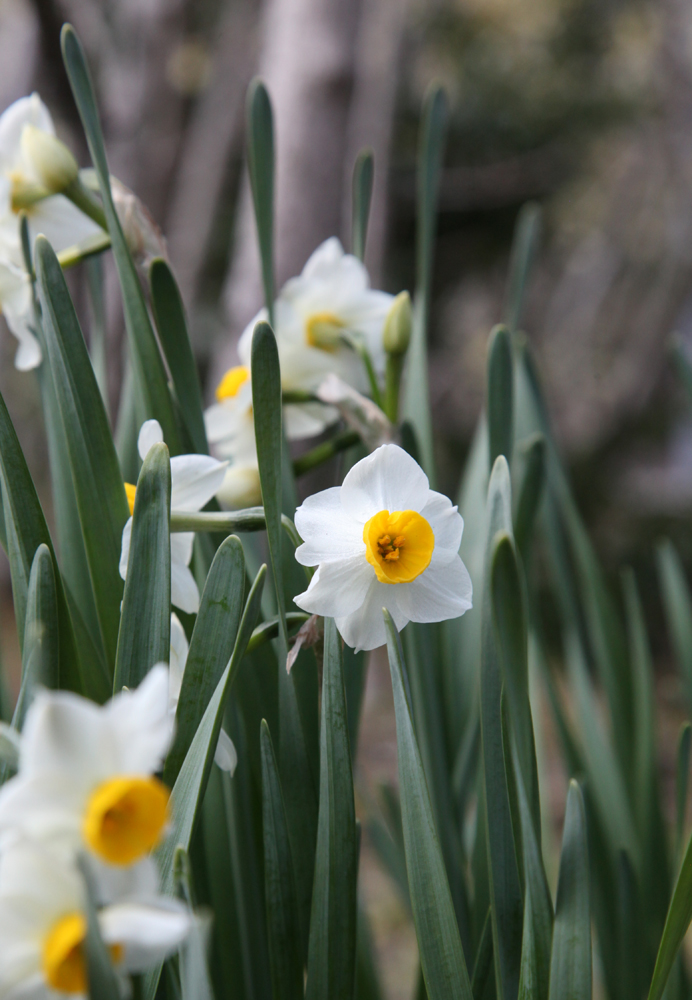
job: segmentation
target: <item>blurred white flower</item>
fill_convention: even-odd
[[[0,308],[11,332],[19,342],[15,358],[15,367],[23,372],[39,366],[42,357],[40,345],[32,329],[33,319],[33,307],[31,286],[28,274],[21,264],[12,262],[12,256],[19,256],[6,248],[0,234]]]
[[[191,454],[171,458],[171,509],[192,512],[201,510],[218,491],[224,479],[227,464],[205,455]],[[199,591],[195,580],[189,568],[194,540],[194,532],[171,533],[171,603],[187,613],[196,613],[199,607]],[[163,441],[163,432],[157,420],[149,420],[143,424],[138,437],[139,456],[144,460],[150,448],[155,444]],[[119,570],[122,578],[126,579],[130,548],[132,525],[132,516],[123,529],[121,554]],[[131,513],[133,512],[136,487],[131,484],[125,484]]]
[[[171,619],[171,641],[169,683],[169,711],[175,716],[180,695],[187,658],[189,650],[189,646],[183,626],[177,616],[172,612]],[[231,739],[222,727],[214,757],[217,766],[233,775],[238,761],[236,749]]]
[[[84,945],[88,922],[84,910],[84,887],[81,875],[72,865],[36,843],[24,842],[5,852],[0,861],[0,996],[36,1000],[57,1000],[61,997],[88,997],[88,986]],[[100,930],[125,995],[129,992],[126,974],[145,971],[177,950],[190,932],[191,919],[181,902],[159,896],[155,868],[150,861],[109,876],[109,900],[97,910]]]
[[[129,865],[143,857],[160,842],[168,820],[168,788],[153,775],[160,770],[172,739],[173,719],[168,710],[168,669],[162,664],[153,667],[135,691],[123,690],[102,707],[67,691],[39,691],[28,711],[21,737],[18,773],[0,789],[0,832],[6,845],[27,837],[72,849],[85,845],[95,856],[113,865]]]
[[[209,407],[204,414],[207,437],[210,445],[216,454],[229,462],[222,485],[217,492],[217,499],[227,509],[236,510],[262,503],[255,439],[250,369],[242,364],[228,370],[217,387],[216,396],[217,402]]]
[[[368,350],[376,372],[382,373],[384,369],[383,327],[394,297],[370,288],[367,270],[355,256],[345,253],[338,239],[333,236],[317,248],[307,262],[301,275],[289,280],[280,292],[274,307],[274,326],[279,353],[283,390],[314,391],[329,373],[334,373],[359,391],[368,392],[368,383],[363,362],[357,353],[344,343],[344,337],[360,338]],[[297,439],[316,435],[338,418],[338,410],[317,403],[287,405],[284,410],[287,438]],[[256,323],[267,319],[266,310],[262,310],[248,325],[239,341],[238,350],[242,365],[250,366],[252,335]]]
[[[370,650],[386,642],[382,609],[386,606],[399,630],[409,622],[433,622],[458,617],[472,606],[472,583],[458,553],[464,522],[448,498],[429,489],[428,479],[413,458],[395,444],[385,444],[356,464],[348,473],[341,487],[333,487],[308,498],[296,512],[295,525],[304,542],[296,551],[296,558],[302,565],[318,567],[307,590],[294,599],[297,605],[310,613],[333,617],[345,643],[357,649]]]

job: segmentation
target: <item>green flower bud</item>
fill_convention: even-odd
[[[57,194],[62,192],[78,178],[78,164],[69,149],[56,137],[31,125],[25,125],[21,137],[21,148],[24,155],[32,165],[37,177],[48,193]]]
[[[386,317],[383,333],[383,343],[386,352],[391,355],[402,355],[406,353],[410,342],[412,323],[412,311],[411,300],[408,292],[404,291],[397,295]]]

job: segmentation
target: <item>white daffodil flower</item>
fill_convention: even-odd
[[[0,310],[4,316],[10,331],[18,341],[18,347],[15,356],[15,367],[22,371],[33,369],[40,364],[42,357],[40,345],[32,329],[33,319],[33,304],[30,280],[25,268],[18,263],[13,262],[11,258],[20,256],[8,250],[0,237]]]
[[[44,184],[46,176],[45,154],[32,129],[54,138],[55,130],[50,113],[36,92],[16,101],[0,115],[0,230],[19,246],[19,211],[26,210],[32,242],[39,233],[45,235],[56,252],[71,246],[100,231],[99,227],[61,194],[51,194]],[[56,164],[64,172],[63,156],[58,164],[56,155]],[[37,162],[37,148],[41,148],[40,162]]]
[[[112,865],[129,865],[143,857],[159,843],[167,825],[169,790],[154,775],[160,770],[171,743],[174,721],[168,710],[168,669],[161,663],[153,667],[136,690],[123,690],[102,707],[72,692],[40,690],[28,711],[21,737],[18,773],[0,789],[0,833],[6,846],[25,836],[73,849],[86,847],[94,856]]]
[[[88,997],[85,946],[87,920],[84,910],[84,883],[76,867],[36,843],[26,842],[6,851],[0,861],[0,997],[31,1000]],[[157,877],[153,863],[147,862],[109,878],[110,888],[118,890],[98,911],[100,930],[125,996],[129,991],[126,975],[145,971],[175,952],[191,931],[191,919],[181,902],[158,895]]]
[[[341,487],[333,487],[308,498],[296,512],[295,525],[304,542],[296,551],[296,558],[302,565],[318,567],[307,590],[294,599],[297,605],[310,613],[333,617],[346,644],[359,650],[372,650],[386,641],[382,610],[387,607],[399,631],[409,622],[435,622],[457,617],[472,607],[472,581],[458,554],[464,522],[448,498],[429,489],[428,479],[418,464],[400,447],[387,443],[359,462],[349,471]]]
[[[184,629],[176,614],[171,613],[171,622],[170,667],[169,674],[169,712],[175,716],[180,695],[189,646]],[[214,759],[217,766],[233,775],[238,761],[236,749],[231,739],[222,727],[221,728]]]
[[[227,370],[216,391],[217,402],[208,408],[204,415],[207,438],[214,453],[229,463],[221,486],[216,495],[220,503],[227,509],[235,510],[261,504],[261,492],[255,439],[250,372],[249,367],[240,365]]]
[[[279,353],[283,389],[312,391],[332,372],[360,391],[368,392],[368,383],[363,362],[357,353],[344,343],[343,337],[361,338],[368,351],[377,373],[384,371],[383,327],[394,297],[370,288],[367,270],[355,256],[345,253],[339,240],[333,236],[317,248],[307,262],[300,276],[290,279],[281,290],[274,307],[274,327]],[[287,405],[284,410],[287,438],[298,439],[316,435],[338,418],[338,410],[317,403]],[[256,323],[267,319],[267,310],[262,310],[245,329],[237,346],[242,365],[250,367],[252,336]]]
[[[205,455],[191,454],[171,458],[171,509],[191,512],[200,511],[217,492],[223,483],[227,464]],[[171,533],[171,603],[186,613],[197,613],[200,597],[197,584],[189,568],[194,540],[194,532]],[[138,437],[139,456],[144,460],[150,448],[155,444],[163,441],[163,432],[157,420],[148,420],[143,424]],[[121,577],[126,580],[131,541],[132,521],[131,516],[123,529],[121,555],[119,569]],[[131,515],[134,509],[136,486],[125,483]]]

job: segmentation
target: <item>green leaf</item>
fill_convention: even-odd
[[[111,962],[110,955],[101,935],[97,913],[97,891],[87,863],[82,856],[76,860],[84,882],[84,907],[87,920],[87,930],[85,942],[86,961],[90,1000],[120,1000],[121,993],[117,978]]]
[[[674,366],[690,398],[692,398],[692,367],[683,340],[679,334],[673,334],[670,339],[669,346],[670,355]]]
[[[297,894],[285,811],[278,770],[268,725],[263,719],[261,729],[262,787],[264,850],[264,880],[273,1000],[300,1000],[303,995],[303,964],[298,911]]]
[[[91,362],[107,415],[109,410],[108,364],[107,351],[107,323],[106,318],[103,260],[100,255],[89,257],[86,261],[86,267],[91,319],[89,330],[89,350]]]
[[[519,328],[521,319],[527,283],[540,238],[541,218],[541,208],[537,203],[529,202],[524,205],[518,214],[510,258],[506,319],[509,330],[513,333]]]
[[[142,408],[140,417],[157,419],[161,425],[164,437],[174,455],[182,452],[181,442],[172,401],[168,388],[165,370],[150,320],[139,279],[113,201],[101,127],[89,72],[82,46],[72,26],[66,23],[62,28],[61,41],[63,59],[95,169],[112,244],[113,254],[121,286],[125,321],[137,392]]]
[[[432,808],[405,687],[404,674],[405,668],[398,633],[386,609],[384,615],[387,634],[387,645],[393,689],[397,734],[397,748],[405,851],[411,902],[425,984],[429,1000],[472,1000],[472,992],[437,833],[433,818]]]
[[[64,433],[87,560],[104,646],[110,663],[114,664],[123,586],[118,570],[123,527],[128,517],[128,505],[107,417],[88,353],[61,267],[50,244],[40,235],[35,244],[36,273],[42,310],[46,361],[50,368]]]
[[[581,791],[576,781],[571,780],[569,790],[565,818],[558,884],[550,969],[550,1000],[590,1000],[592,993],[591,917],[589,895],[589,867],[585,811]]]
[[[535,432],[519,449],[523,453],[524,465],[514,521],[514,533],[516,544],[525,565],[528,559],[533,528],[542,497],[546,474],[546,444],[544,435]]]
[[[660,542],[657,548],[657,560],[664,607],[668,629],[676,660],[684,685],[688,706],[688,711],[692,711],[692,600],[689,587],[680,558],[672,543],[667,539]]]
[[[686,721],[681,727],[678,739],[676,777],[676,811],[675,834],[675,861],[677,866],[680,861],[683,843],[684,828],[687,810],[690,768],[690,756],[692,744],[692,725]]]
[[[114,687],[116,694],[124,686],[135,689],[154,664],[170,660],[170,623],[171,553],[169,527],[171,486],[171,475],[168,448],[161,442],[151,447],[143,463],[136,489],[127,575],[124,592],[117,651]]]
[[[491,912],[488,910],[481,934],[474,964],[472,980],[472,988],[474,1000],[482,1000],[489,980],[493,972],[493,938]]]
[[[166,760],[163,780],[171,787],[174,783],[215,689],[234,648],[242,611],[245,581],[245,562],[241,543],[236,536],[228,536],[217,551],[207,577],[191,639],[176,714],[176,729],[174,742]]]
[[[19,695],[13,718],[13,726],[21,731],[26,713],[38,686],[57,690],[60,680],[59,657],[60,653],[57,592],[52,556],[47,545],[41,544],[37,549],[33,560],[29,582],[22,661],[22,677]]]
[[[491,580],[491,560],[498,531],[511,534],[511,495],[509,469],[505,456],[500,455],[495,461],[488,490],[486,567],[481,607],[481,730],[487,825],[488,866],[497,989],[499,1000],[516,1000],[520,973],[523,912],[523,902],[511,814],[503,747],[501,697],[503,679],[501,651],[493,616]]]
[[[360,261],[364,261],[367,231],[373,187],[374,175],[374,158],[373,151],[369,148],[365,148],[359,153],[354,166],[352,185],[352,205],[351,248],[352,252]]]
[[[209,453],[203,414],[203,399],[196,364],[189,337],[183,302],[174,276],[167,261],[158,257],[151,263],[149,277],[152,306],[158,335],[171,376],[176,398],[187,434],[193,451],[202,454]]]
[[[511,340],[508,328],[500,325],[493,328],[490,335],[488,351],[487,381],[487,404],[489,439],[489,462],[491,469],[498,455],[504,455],[510,464],[512,459],[513,433],[513,362]]]
[[[333,619],[325,618],[321,737],[319,815],[310,929],[306,1000],[352,1000],[355,978],[357,912],[356,907],[357,852],[355,811],[351,758],[348,737],[348,724],[340,638]]]
[[[274,148],[273,117],[270,99],[264,83],[256,77],[249,86],[246,105],[248,166],[258,235],[265,301],[269,320],[273,324],[274,287],[273,262],[274,167]]]
[[[0,395],[0,487],[2,494],[6,550],[9,558],[15,615],[21,649],[25,641],[25,627],[31,569],[37,549],[43,544],[47,546],[55,563],[55,555],[52,542],[34,485],[2,395]],[[55,580],[59,627],[60,661],[60,686],[75,691],[89,690],[86,683],[83,688],[72,624],[61,577],[58,573]],[[107,689],[103,694],[104,699],[108,696]]]
[[[421,463],[434,489],[435,479],[433,438],[431,421],[427,347],[439,180],[445,138],[447,115],[447,98],[442,87],[434,84],[425,96],[418,162],[417,187],[416,279],[412,336],[407,359],[403,417],[411,421],[416,433],[421,455]]]

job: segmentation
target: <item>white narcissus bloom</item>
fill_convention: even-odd
[[[472,584],[468,573],[458,554],[464,522],[448,498],[429,489],[428,479],[418,464],[400,447],[387,443],[359,462],[349,471],[341,487],[333,487],[308,498],[296,512],[295,525],[304,542],[296,551],[296,558],[302,565],[318,567],[307,590],[294,599],[298,606],[311,613],[334,618],[339,632],[349,646],[368,651],[386,642],[382,608],[387,608],[399,630],[409,622],[435,622],[457,617],[472,607]]]
[[[42,357],[40,345],[32,329],[33,317],[33,306],[31,284],[26,270],[18,263],[13,262],[12,257],[19,256],[5,248],[0,236],[0,310],[3,314],[11,332],[18,341],[18,347],[15,356],[15,367],[22,372],[39,366]]]
[[[169,676],[169,711],[175,716],[182,686],[183,677],[189,650],[189,646],[183,626],[177,616],[173,612],[171,619],[170,665]],[[233,775],[238,761],[236,749],[231,739],[222,727],[221,728],[214,759],[217,766]]]
[[[93,855],[111,865],[129,865],[143,857],[159,843],[167,826],[169,790],[154,775],[160,770],[171,743],[174,721],[168,710],[168,670],[163,663],[153,667],[135,691],[123,690],[102,707],[72,692],[40,690],[28,711],[21,737],[18,773],[0,789],[0,832],[5,846],[26,837],[70,848],[87,848]]]
[[[221,486],[217,493],[217,498],[224,507],[234,510],[261,504],[261,492],[255,439],[250,368],[242,365],[228,369],[216,390],[217,402],[208,408],[204,415],[207,438],[214,452],[229,463]]]
[[[10,848],[0,859],[0,996],[30,1000],[55,1000],[88,996],[87,967],[84,945],[88,922],[84,910],[84,883],[79,871],[62,857],[31,841]],[[157,875],[153,862],[148,861],[108,877],[108,898],[99,901],[98,919],[102,936],[125,994],[129,991],[125,976],[130,973],[144,972],[176,951],[190,932],[191,919],[181,902],[159,896]]]
[[[384,370],[383,330],[386,317],[394,300],[394,296],[370,288],[367,270],[355,256],[345,253],[338,238],[330,238],[317,248],[307,262],[300,276],[290,279],[283,287],[274,305],[274,329],[277,340],[283,389],[314,391],[329,373],[334,373],[358,390],[367,392],[369,385],[362,360],[355,351],[343,343],[342,336],[361,338],[372,359],[375,370],[380,373]],[[315,403],[286,405],[284,413],[287,438],[297,439],[316,435],[338,418],[338,410]],[[262,310],[245,329],[237,346],[242,365],[250,367],[252,336],[256,323],[267,318],[266,310]]]
[[[192,512],[200,511],[218,491],[223,482],[227,464],[205,455],[191,454],[171,458],[171,509]],[[194,532],[171,533],[171,603],[186,613],[197,613],[200,597],[197,584],[189,568],[194,540]],[[138,437],[138,448],[141,459],[145,459],[149,450],[154,444],[163,442],[163,432],[157,420],[149,420],[143,424]],[[132,520],[130,516],[123,530],[120,564],[119,568],[121,577],[126,580],[131,540]],[[136,487],[126,482],[125,486],[131,513],[134,509]]]

